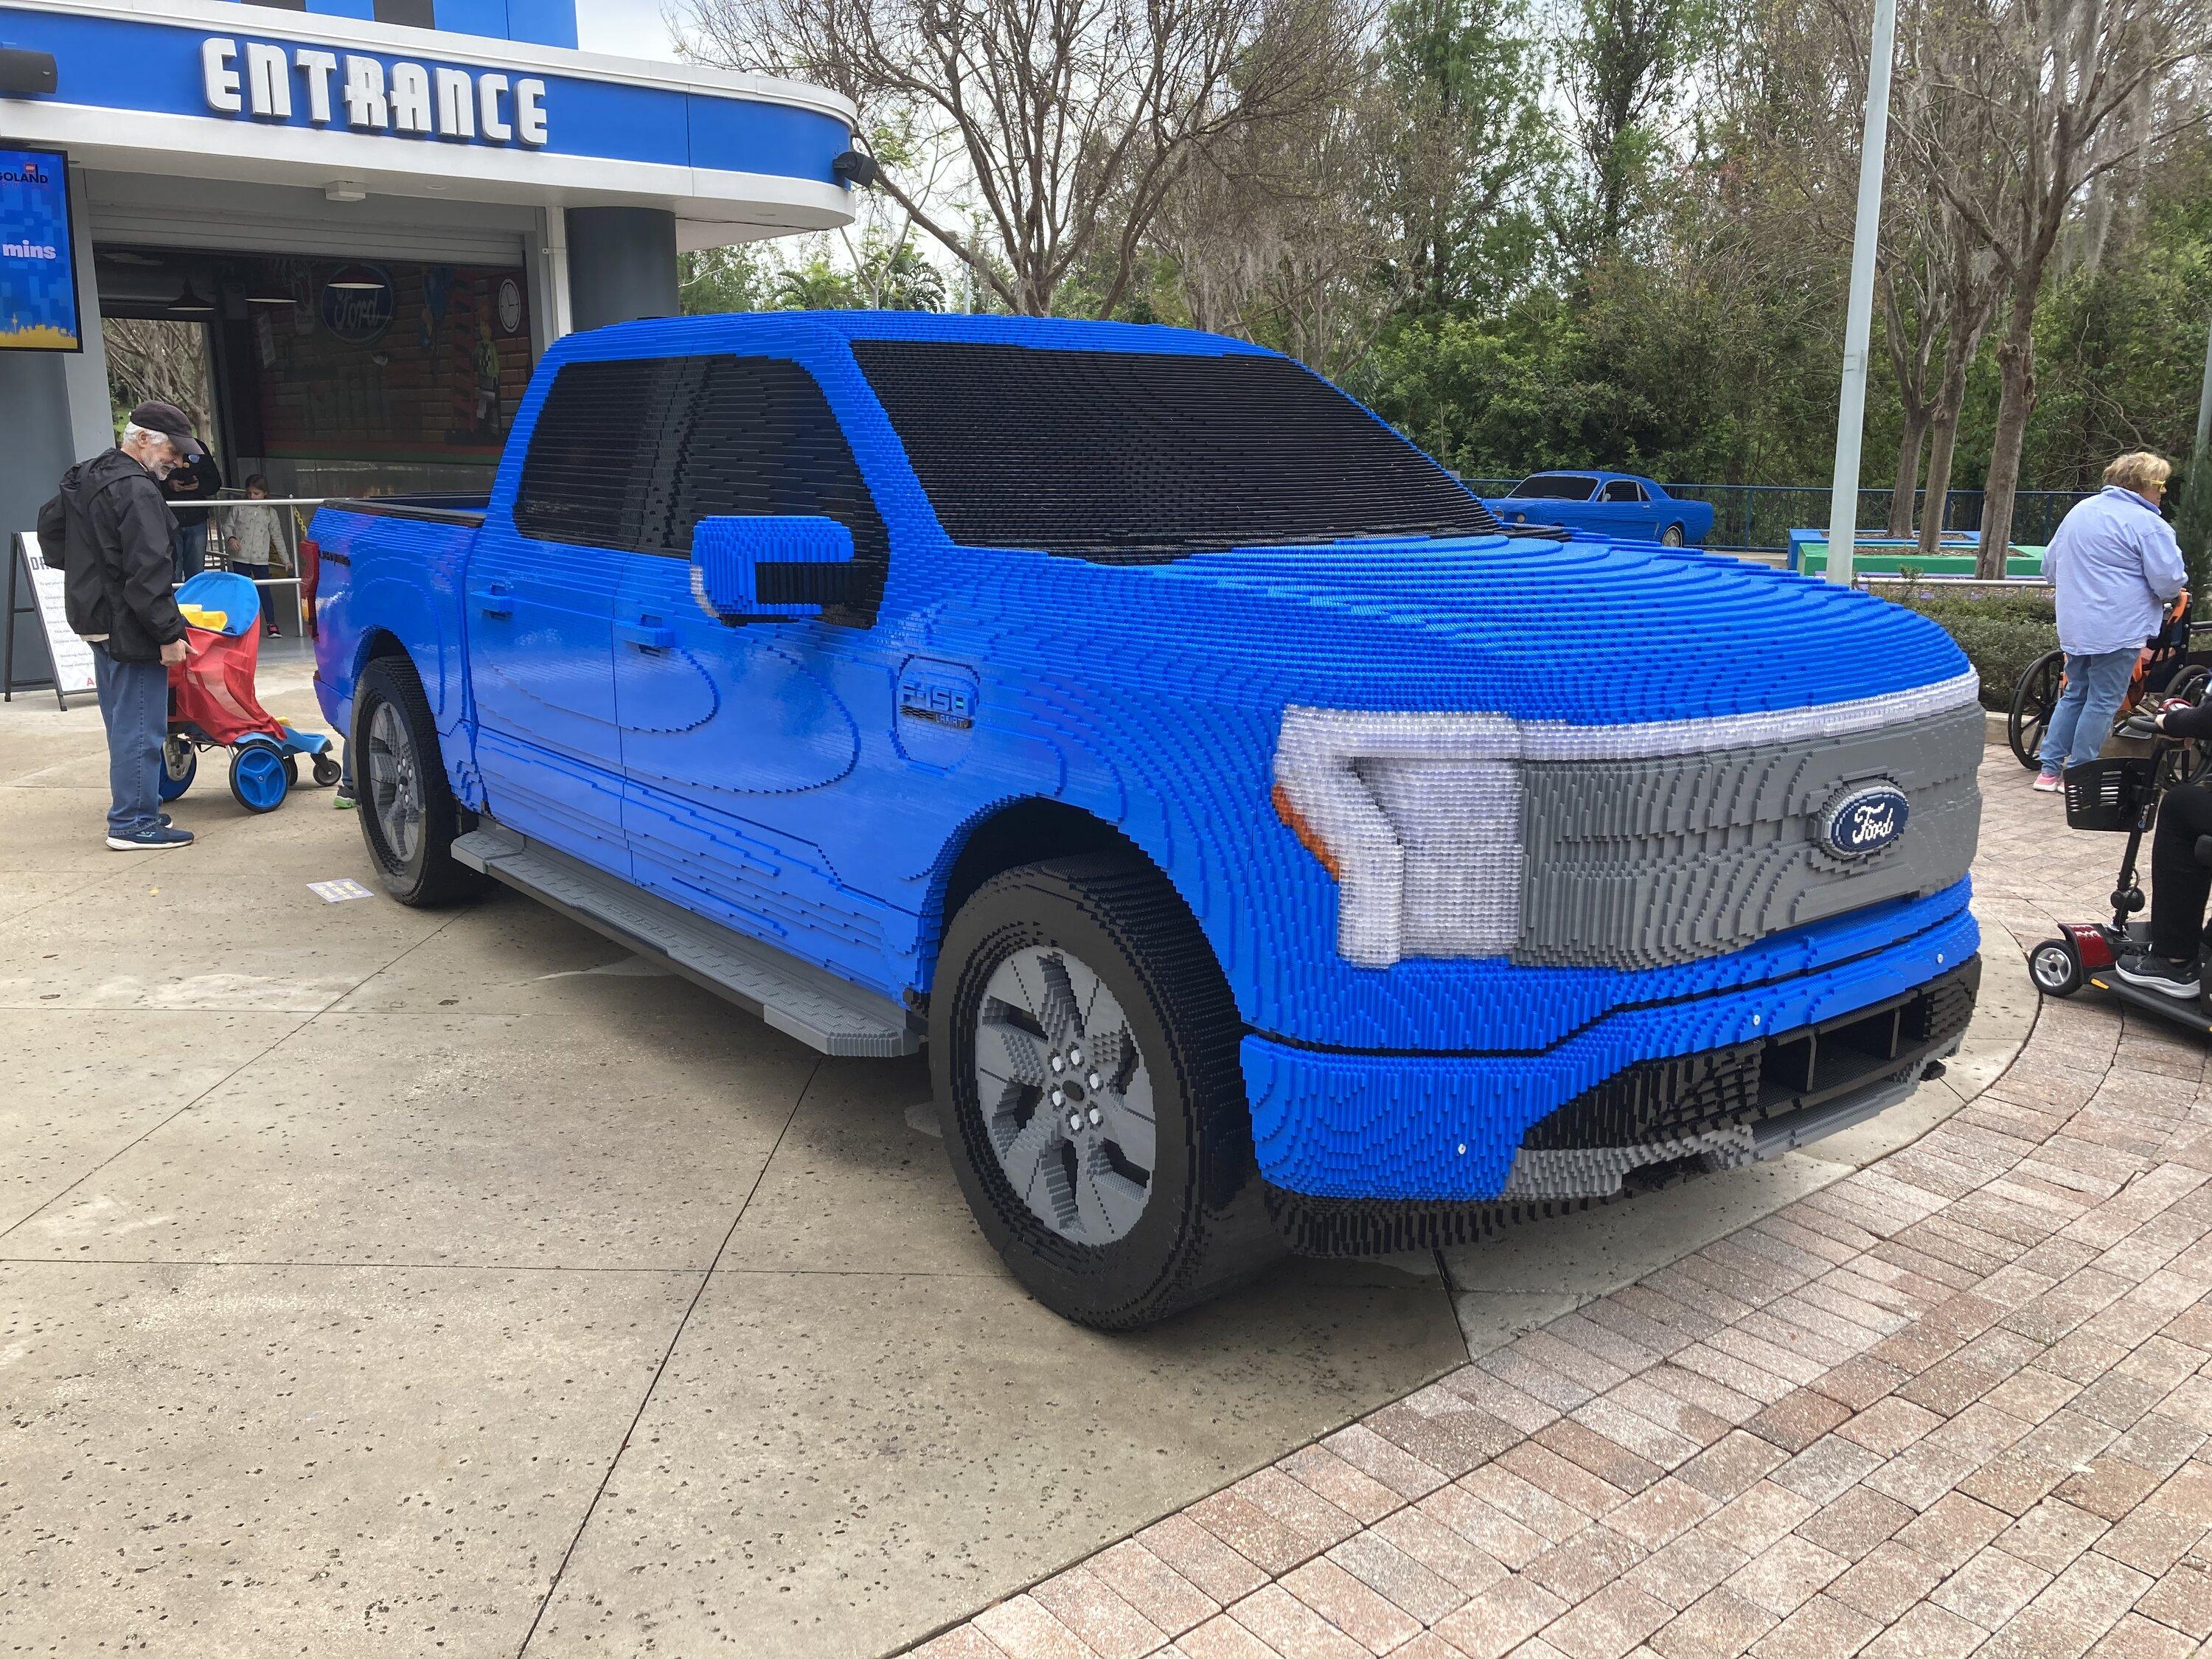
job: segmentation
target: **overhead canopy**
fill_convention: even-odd
[[[0,41],[55,58],[58,83],[52,94],[0,98],[0,119],[15,142],[61,147],[93,168],[318,188],[337,201],[384,194],[561,206],[637,205],[672,210],[681,247],[698,248],[849,222],[852,208],[831,164],[850,145],[852,108],[836,94],[807,84],[346,18],[200,0],[0,0]]]

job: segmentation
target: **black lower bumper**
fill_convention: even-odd
[[[1634,1064],[1584,1091],[1531,1126],[1521,1142],[1516,1170],[1590,1167],[1615,1185],[1607,1192],[1544,1191],[1540,1175],[1516,1195],[1476,1201],[1315,1197],[1263,1183],[1270,1219],[1294,1251],[1312,1256],[1369,1255],[1473,1243],[1522,1222],[1583,1209],[1731,1164],[1772,1157],[1863,1120],[1903,1096],[1959,1043],[1974,1010],[1981,972],[1978,956],[1907,993],[1814,1025],[1697,1054]]]

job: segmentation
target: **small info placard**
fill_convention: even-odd
[[[94,692],[95,686],[92,647],[70,629],[65,614],[65,573],[46,567],[34,532],[18,532],[15,536],[17,555],[33,591],[58,690],[65,696]]]

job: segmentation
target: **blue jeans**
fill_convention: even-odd
[[[109,834],[123,837],[155,826],[160,811],[159,787],[167,716],[168,671],[159,662],[118,662],[112,659],[103,644],[92,647],[97,695],[107,734],[112,801],[108,819]]]
[[[176,580],[179,585],[204,568],[209,532],[208,521],[204,518],[193,522],[179,523],[173,550],[176,568]]]
[[[2096,758],[2110,732],[2112,723],[2129,686],[2139,652],[2138,648],[2092,654],[2069,654],[2065,660],[2065,683],[2039,755],[2043,771],[2058,771]]]

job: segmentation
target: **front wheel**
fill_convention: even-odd
[[[368,853],[387,891],[398,901],[413,906],[434,906],[482,892],[484,878],[453,858],[452,845],[460,833],[460,811],[448,785],[429,708],[411,666],[396,659],[380,658],[369,663],[356,684],[353,744],[360,765],[357,775],[362,832]]]
[[[1025,1287],[1062,1317],[1101,1329],[1132,1329],[1158,1322],[1260,1271],[1283,1251],[1264,1212],[1237,1049],[1241,1030],[1230,990],[1197,924],[1158,872],[1133,857],[1085,856],[1024,866],[992,878],[962,907],[946,933],[931,1012],[932,1073],[950,1161],[982,1231]]]
[[[2061,998],[2072,995],[2083,984],[2083,975],[2078,957],[2072,946],[2063,939],[2053,939],[2038,944],[2029,954],[2028,963],[2031,978],[2039,992],[2050,996]]]
[[[2021,675],[2016,685],[2008,713],[2007,731],[2009,746],[2021,764],[2032,771],[2040,767],[2039,750],[2063,686],[2064,653],[2053,650],[2036,659]]]

